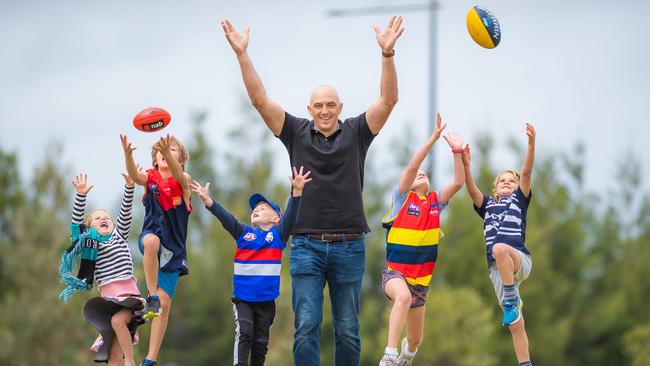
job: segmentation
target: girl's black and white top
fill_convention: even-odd
[[[132,222],[132,208],[134,192],[134,187],[125,186],[124,193],[118,217],[115,223],[115,228],[108,241],[99,243],[97,260],[95,270],[95,279],[99,286],[118,280],[128,279],[134,276],[133,262],[128,243],[128,237]],[[72,214],[72,224],[82,224],[86,202],[86,195],[76,193]]]

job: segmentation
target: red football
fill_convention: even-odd
[[[135,128],[141,131],[146,132],[154,132],[160,130],[164,128],[170,123],[171,119],[171,115],[165,109],[157,107],[150,107],[143,110],[136,115],[133,120],[133,124]]]

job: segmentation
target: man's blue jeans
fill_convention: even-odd
[[[292,281],[292,304],[295,317],[295,329],[293,349],[294,366],[320,366],[320,342],[324,285],[326,281],[329,289],[335,338],[334,366],[355,366],[359,364],[361,346],[359,316],[359,300],[363,274],[365,267],[365,243],[363,238],[353,241],[330,243],[310,239],[304,236],[293,236],[292,243],[290,269]]]

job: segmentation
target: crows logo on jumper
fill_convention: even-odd
[[[420,215],[420,207],[417,205],[413,203],[412,203],[408,205],[407,210],[407,215],[419,217]]]
[[[247,241],[252,241],[256,239],[256,235],[254,233],[250,232],[244,235],[243,239]]]
[[[429,215],[439,215],[439,208],[437,204],[431,204],[430,206]]]

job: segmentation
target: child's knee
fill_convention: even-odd
[[[412,297],[410,291],[399,291],[401,292],[397,292],[394,296],[394,302],[395,306],[410,308],[411,302]]]
[[[159,288],[158,295],[160,300],[161,308],[163,311],[168,313],[171,307],[172,298],[166,293],[163,290],[162,292]]]
[[[157,252],[159,250],[160,242],[159,238],[156,235],[152,234],[148,234],[143,237],[142,242],[143,247],[145,251],[153,251]]]
[[[254,339],[254,329],[253,324],[250,320],[246,319],[240,319],[239,321],[238,319],[239,333],[239,337],[241,341],[253,341]]]
[[[129,319],[128,318],[126,314],[121,311],[112,316],[111,319],[111,325],[114,330],[121,329],[122,327],[126,327],[127,324]]]
[[[495,244],[492,248],[492,253],[495,258],[499,258],[504,257],[509,255],[509,247],[508,245],[499,243],[500,244]]]

